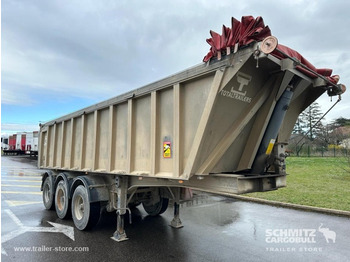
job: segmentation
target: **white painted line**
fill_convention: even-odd
[[[5,200],[6,203],[10,206],[15,206],[13,207],[25,205],[37,204],[41,204],[43,202],[41,201],[23,201],[9,200]]]
[[[9,175],[4,175],[0,177],[3,179],[18,179],[16,178],[25,179],[34,179],[39,181],[40,180],[41,182],[42,178],[41,176],[27,176],[15,175],[7,176]]]
[[[1,181],[6,182],[32,182],[41,183],[41,180],[29,180],[13,179],[1,179]]]
[[[20,191],[22,192],[16,191],[1,191],[1,194],[22,194],[37,195],[41,195],[42,193],[40,192],[36,192],[32,191],[24,192]]]
[[[74,241],[75,241],[74,233],[74,229],[73,227],[47,221],[49,224],[53,226],[54,227],[30,227],[24,226],[20,220],[17,217],[10,209],[6,209],[5,211],[16,224],[16,225],[20,228],[7,234],[3,236],[1,236],[1,242],[2,244],[18,236],[27,232],[45,232],[58,233],[62,233]],[[4,248],[2,246],[1,252],[2,254],[7,255],[7,254]]]
[[[39,188],[42,186],[38,185],[21,185],[11,184],[13,185],[7,184],[3,184],[0,186],[5,187],[30,187]]]
[[[16,224],[17,226],[22,227],[24,226],[22,223],[17,217],[10,209],[6,209],[5,211]]]
[[[8,255],[4,248],[2,246],[1,249],[1,253],[7,256],[8,256]]]

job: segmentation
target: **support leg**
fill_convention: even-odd
[[[127,209],[129,212],[130,217],[131,215],[130,211],[127,207],[127,178],[123,177],[117,177],[116,179],[115,190],[117,194],[117,204],[115,208],[117,213],[117,228],[112,237],[111,238],[116,241],[119,242],[123,241],[128,240],[127,236],[124,229],[124,214],[125,216]]]
[[[118,210],[117,213],[117,228],[112,237],[111,238],[116,241],[119,242],[123,241],[128,240],[127,236],[124,229],[124,215],[121,215]]]
[[[174,217],[170,224],[171,227],[176,228],[181,228],[183,227],[182,222],[181,223],[179,212],[180,214],[180,204],[179,206],[180,200],[180,196],[181,188],[177,188],[176,190],[175,188],[175,194],[174,211]]]

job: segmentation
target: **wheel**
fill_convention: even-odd
[[[91,203],[89,202],[88,193],[87,189],[84,186],[80,185],[75,189],[72,199],[72,215],[75,226],[80,230],[86,230],[91,228],[96,225],[100,217],[100,202]]]
[[[68,195],[68,184],[63,180],[61,180],[57,185],[56,189],[55,198],[55,207],[57,216],[62,219],[68,218],[71,214],[70,209],[70,203]]]
[[[142,204],[144,209],[148,214],[152,216],[156,216],[161,214],[165,212],[167,210],[168,206],[169,199],[167,198],[160,197],[160,201],[156,203],[151,204],[146,201],[147,202],[142,202]]]
[[[46,209],[48,210],[52,210],[55,208],[54,201],[54,190],[52,182],[52,178],[49,176],[47,176],[43,184],[43,203]]]
[[[137,203],[139,202],[135,203],[129,203],[128,206],[130,209],[134,209],[138,207],[136,206],[138,206],[142,203]]]

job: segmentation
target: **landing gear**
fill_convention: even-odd
[[[127,212],[128,210],[130,217],[131,215],[130,209],[127,206],[127,190],[128,182],[127,178],[123,177],[117,177],[116,180],[114,194],[116,193],[117,195],[116,207],[115,207],[117,214],[117,226],[116,230],[111,238],[112,239],[118,242],[128,240],[127,236],[124,229],[124,218],[126,214],[126,210]],[[113,205],[115,204],[114,202]]]
[[[180,208],[178,203],[175,202],[174,205],[174,217],[170,224],[171,227],[176,228],[181,228],[183,227],[182,222],[180,219],[179,212]]]
[[[118,242],[122,242],[123,241],[128,240],[127,236],[125,232],[124,225],[124,219],[125,214],[123,215],[121,215],[117,210],[117,226],[116,230],[111,238],[112,239]]]
[[[181,188],[177,188],[173,191],[175,191],[174,197],[175,195],[174,204],[174,217],[170,224],[171,227],[176,228],[181,228],[183,227],[182,222],[180,219],[180,204],[179,206],[180,200]]]

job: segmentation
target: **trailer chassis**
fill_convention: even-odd
[[[116,230],[111,238],[118,242],[124,241],[128,239],[124,228],[124,221],[129,215],[129,223],[131,223],[131,209],[136,206],[142,203],[147,213],[154,216],[162,213],[167,209],[169,199],[173,201],[174,216],[170,224],[173,228],[179,228],[183,227],[180,217],[180,203],[189,200],[189,196],[184,194],[186,190],[190,189],[217,194],[228,195],[233,195],[261,191],[268,191],[277,189],[286,186],[286,174],[247,175],[243,174],[216,174],[205,176],[194,175],[190,180],[179,180],[159,178],[153,178],[142,176],[115,175],[96,173],[67,172],[62,170],[50,170],[43,173],[41,190],[43,191],[43,201],[46,209],[55,209],[59,217],[63,219],[72,215],[75,226],[80,230],[88,229],[94,226],[98,221],[102,211],[112,212],[116,212],[117,216],[117,223]]]

